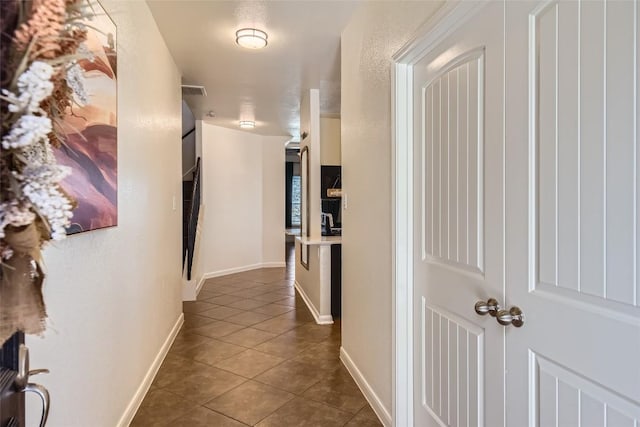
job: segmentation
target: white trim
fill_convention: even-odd
[[[294,286],[312,314],[317,324],[323,325],[330,324],[334,323],[333,319],[331,315],[321,315],[317,309],[312,303],[310,298],[308,297],[303,289],[296,280]]]
[[[393,317],[392,340],[395,350],[393,354],[393,402],[392,407],[394,426],[413,426],[413,297],[412,289],[413,275],[412,217],[413,169],[412,137],[413,115],[409,113],[412,109],[411,103],[413,88],[412,68],[404,64],[396,64],[393,70],[395,81],[392,97],[395,101],[393,107],[393,130],[395,150],[393,150],[392,173],[392,199],[394,204],[392,236],[393,246]]]
[[[154,379],[178,333],[184,322],[184,315],[182,312],[164,342],[141,383],[117,424],[118,427],[124,427],[129,426],[148,391]]]
[[[413,229],[413,66],[458,28],[487,4],[487,0],[473,2],[456,0],[445,3],[416,33],[414,37],[393,55],[394,66],[392,70],[392,133],[394,146],[392,150],[392,198],[394,206],[392,235],[393,265],[393,346],[393,425],[400,427],[413,425],[413,400],[414,395],[413,384],[414,373],[413,354]],[[389,415],[387,425],[391,425],[391,419]]]
[[[416,63],[445,38],[460,27],[491,0],[466,1],[464,0],[449,0],[429,19],[416,32],[413,38],[411,39],[392,56],[394,63],[412,65]]]
[[[384,406],[381,399],[379,398],[356,365],[343,347],[340,347],[340,359],[356,383],[366,399],[382,423],[386,427],[390,427],[393,425],[391,415],[388,410]]]
[[[204,273],[198,282],[196,289],[196,296],[198,295],[207,279],[219,277],[237,273],[249,271],[257,269],[266,268],[281,268],[286,267],[286,262],[267,262],[265,263],[261,263],[250,265],[238,267],[206,273]]]

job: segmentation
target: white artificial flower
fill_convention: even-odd
[[[72,205],[66,196],[62,193],[57,185],[58,182],[71,173],[70,167],[50,164],[35,166],[27,166],[21,175],[22,181],[22,192],[35,207],[40,214],[47,220],[51,230],[51,238],[54,240],[62,240],[66,235],[66,229],[70,224],[70,220],[72,217]]]
[[[52,164],[56,162],[55,156],[52,149],[49,141],[46,140],[42,143],[29,145],[20,149],[20,153],[25,160],[25,164],[35,166],[45,164]]]
[[[44,141],[48,139],[48,135],[52,130],[52,121],[47,117],[31,115],[22,115],[14,124],[11,130],[2,139],[2,147],[5,149],[19,148]]]
[[[75,100],[79,105],[83,106],[89,104],[88,95],[85,88],[84,71],[77,63],[67,69],[66,76],[67,85],[72,89],[74,96]]]
[[[20,202],[14,198],[13,200],[0,203],[0,238],[4,238],[5,235],[4,230],[7,225],[11,225],[17,227],[28,225],[32,223],[35,219],[35,214],[30,209],[31,205],[26,202]]]
[[[28,69],[19,76],[17,83],[19,96],[7,90],[2,90],[2,92],[8,99],[10,104],[8,106],[9,111],[14,113],[23,111],[29,114],[36,112],[40,112],[40,105],[42,101],[50,96],[53,90],[54,86],[51,80],[54,70],[52,66],[42,61],[34,61]]]

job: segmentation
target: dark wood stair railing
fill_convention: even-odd
[[[187,280],[191,280],[195,244],[200,206],[201,198],[201,164],[200,157],[197,157],[193,179],[193,183],[191,191],[191,198],[188,205],[185,203],[187,210],[185,217],[187,222],[184,227],[187,236],[183,235],[183,269],[186,260],[187,268]],[[183,197],[185,201],[187,200],[184,193]],[[183,184],[183,192],[185,188]]]

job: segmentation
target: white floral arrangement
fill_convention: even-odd
[[[1,0],[2,46],[2,89],[0,93],[0,111],[2,119],[2,130],[0,159],[0,345],[16,331],[39,334],[43,331],[46,314],[41,292],[44,275],[41,265],[40,249],[49,241],[65,239],[75,202],[60,186],[60,181],[71,172],[70,168],[57,164],[52,147],[64,144],[63,119],[75,105],[85,105],[89,99],[84,87],[83,71],[77,60],[87,57],[86,30],[83,20],[88,14],[83,0]]]

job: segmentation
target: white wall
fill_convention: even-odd
[[[262,158],[263,162],[262,173],[263,228],[262,249],[262,263],[266,265],[278,265],[284,262],[284,252],[285,210],[285,156],[284,143],[287,138],[270,136],[262,138]]]
[[[263,266],[284,266],[284,244],[285,152],[284,147],[287,137],[268,137],[221,127],[201,122],[202,154],[202,210],[201,233],[194,259],[195,277],[199,285],[206,278]]]
[[[183,180],[193,180],[193,173],[186,173],[195,165],[196,157],[196,132],[189,133],[195,126],[195,118],[190,108],[185,101],[182,101],[182,125],[181,129],[182,135],[189,135],[182,139],[182,170]]]
[[[387,2],[363,2],[354,14],[342,34],[341,97],[342,184],[348,199],[348,209],[343,212],[342,279],[342,346],[368,383],[383,407],[383,419],[391,414],[392,396],[392,279],[391,220],[392,216],[391,181],[391,57],[434,12],[440,6],[440,2]]]
[[[48,271],[44,291],[49,317],[49,326],[44,338],[26,337],[31,351],[31,368],[49,368],[52,373],[33,378],[51,391],[52,405],[48,427],[113,427],[117,424],[142,382],[164,342],[181,315],[181,212],[179,200],[181,189],[181,108],[180,75],[157,29],[146,3],[102,0],[103,5],[118,27],[118,226],[76,235],[49,247],[44,254]],[[27,406],[28,425],[36,425],[41,407],[37,399],[29,396]],[[175,195],[178,209],[171,209]]]
[[[320,160],[321,165],[341,166],[341,144],[340,133],[341,129],[340,124],[340,119],[332,117],[320,117],[320,124],[321,157]]]

